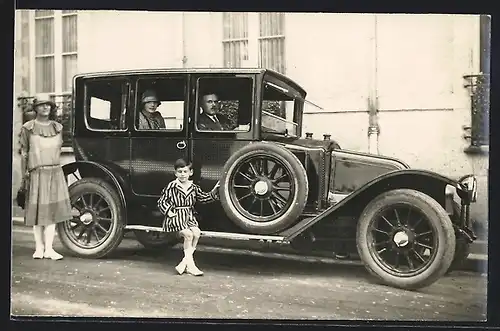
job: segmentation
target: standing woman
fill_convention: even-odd
[[[25,224],[33,227],[35,243],[35,251],[32,257],[36,259],[46,258],[58,261],[64,257],[53,249],[56,223],[72,219],[68,188],[60,163],[60,159],[62,143],[62,125],[54,120],[55,116],[56,106],[47,95],[39,95],[33,102],[33,109],[36,114],[36,118],[27,122],[21,127],[21,151],[22,155],[21,170],[24,175],[22,184],[27,190],[25,206]]]

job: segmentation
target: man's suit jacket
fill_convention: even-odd
[[[214,122],[211,118],[206,115],[206,113],[201,113],[198,118],[197,127],[201,130],[218,130],[216,131],[225,130],[232,130],[229,119],[224,115],[220,114],[215,115],[219,121],[220,122]]]

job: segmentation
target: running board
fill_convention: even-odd
[[[234,240],[253,240],[269,242],[288,243],[283,236],[257,235],[251,234],[231,233],[223,232],[205,231],[201,231],[202,237],[211,238],[216,238]],[[146,231],[163,232],[162,227],[154,227],[139,225],[127,225],[125,228],[128,230],[139,230]]]

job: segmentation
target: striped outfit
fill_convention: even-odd
[[[159,209],[165,216],[163,224],[163,230],[166,232],[176,232],[193,227],[198,227],[198,224],[195,213],[194,206],[196,202],[207,203],[218,200],[218,190],[214,190],[209,193],[203,192],[199,186],[191,182],[190,186],[185,192],[180,183],[177,179],[170,182],[163,190],[157,204]],[[169,218],[168,214],[170,211],[174,212],[175,216]]]

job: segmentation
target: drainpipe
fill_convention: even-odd
[[[377,15],[374,15],[374,36],[372,40],[372,44],[374,52],[373,72],[372,88],[370,92],[370,96],[368,98],[368,111],[369,115],[368,136],[368,147],[369,153],[375,154],[379,154],[378,141],[380,130],[378,120],[378,98],[377,75],[378,56],[377,33]]]
[[[375,154],[379,154],[379,146],[378,148],[379,140],[380,128],[378,122],[378,108],[376,104],[376,99],[375,101],[370,97],[368,100],[369,122],[368,131],[368,139],[369,153]]]
[[[185,29],[186,31],[185,16],[185,12],[182,12],[181,22],[181,26],[182,32],[181,30],[182,44],[182,65],[184,69],[187,65],[187,61],[188,61],[186,54],[186,34]]]

